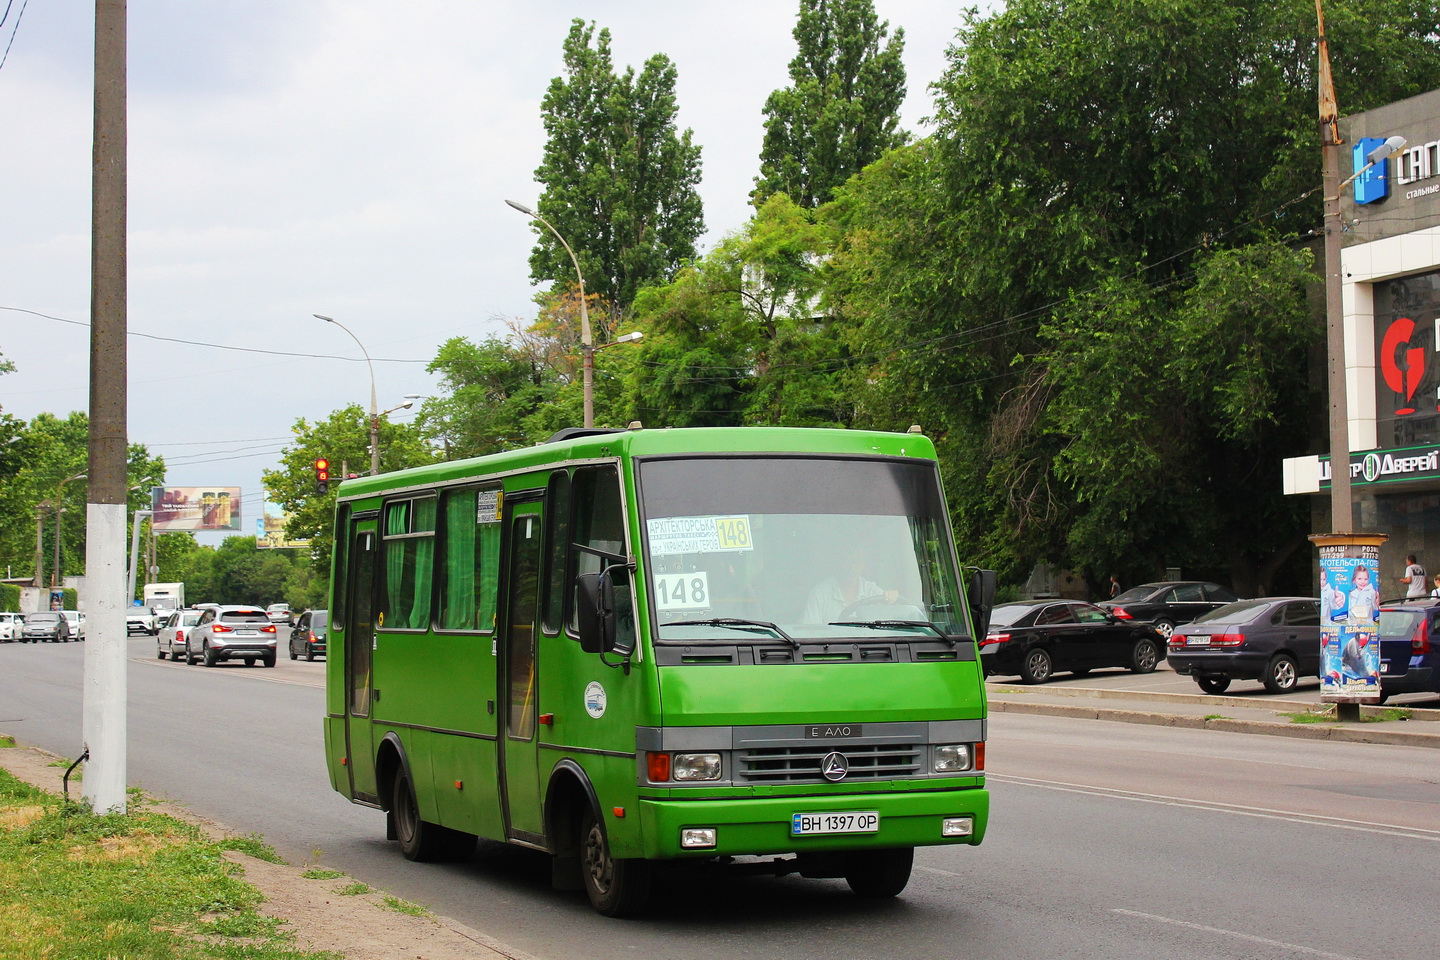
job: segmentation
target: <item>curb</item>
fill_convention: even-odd
[[[989,700],[989,712],[1053,716],[1077,719],[1110,721],[1315,740],[1409,746],[1440,749],[1440,730],[1435,733],[1389,729],[1366,729],[1362,726],[1333,724],[1297,724],[1227,718],[1207,718],[1189,715],[1066,704],[1042,703],[997,699],[992,696]],[[1210,697],[1205,700],[1227,700],[1222,697]],[[1254,707],[1253,702],[1244,705]]]

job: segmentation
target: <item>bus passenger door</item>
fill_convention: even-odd
[[[372,658],[375,630],[374,586],[378,545],[377,520],[368,519],[355,522],[350,531],[348,578],[346,597],[344,668],[346,707],[346,740],[352,795],[358,799],[379,802],[375,768],[375,758],[371,718],[371,702],[373,685]]]
[[[538,713],[536,702],[538,688],[539,590],[543,535],[542,508],[539,502],[514,503],[507,497],[508,549],[506,561],[505,602],[500,640],[500,760],[507,836],[535,843],[543,842],[543,832],[536,734]]]

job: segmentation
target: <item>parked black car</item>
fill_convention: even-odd
[[[302,613],[290,633],[289,644],[289,653],[292,660],[302,656],[308,661],[313,661],[317,655],[324,656],[326,651],[326,631],[328,620],[328,610],[311,610]]]
[[[1422,692],[1440,693],[1440,600],[1414,598],[1381,606],[1378,633],[1381,663],[1381,701],[1394,694]]]
[[[994,608],[989,629],[978,650],[985,675],[1018,675],[1027,683],[1044,683],[1056,671],[1068,671],[1080,676],[1097,667],[1124,667],[1141,674],[1153,671],[1164,654],[1164,639],[1148,624],[1121,620],[1096,605],[1074,600],[1013,601]]]
[[[1191,623],[1174,629],[1169,639],[1167,661],[1176,673],[1191,676],[1205,693],[1223,693],[1233,680],[1261,680],[1269,693],[1292,692],[1301,678],[1319,677],[1320,655],[1320,612],[1318,599],[1299,597],[1279,597],[1236,601],[1199,616]]]
[[[1099,604],[1121,619],[1150,622],[1163,637],[1168,638],[1176,624],[1189,623],[1202,614],[1238,599],[1233,591],[1218,584],[1200,581],[1168,581],[1142,584],[1125,591],[1113,599]]]

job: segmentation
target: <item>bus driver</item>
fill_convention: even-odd
[[[802,619],[806,623],[829,623],[839,618],[846,610],[859,601],[883,597],[886,603],[895,603],[899,596],[899,590],[886,590],[864,576],[865,556],[862,548],[852,543],[838,550],[834,574],[816,584],[810,591]]]

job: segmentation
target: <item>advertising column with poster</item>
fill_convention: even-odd
[[[1378,582],[1379,549],[1386,537],[1382,535],[1355,534],[1311,537],[1319,549],[1321,615],[1321,647],[1320,670],[1322,701],[1332,703],[1380,703],[1380,658],[1378,638],[1379,602]]]

